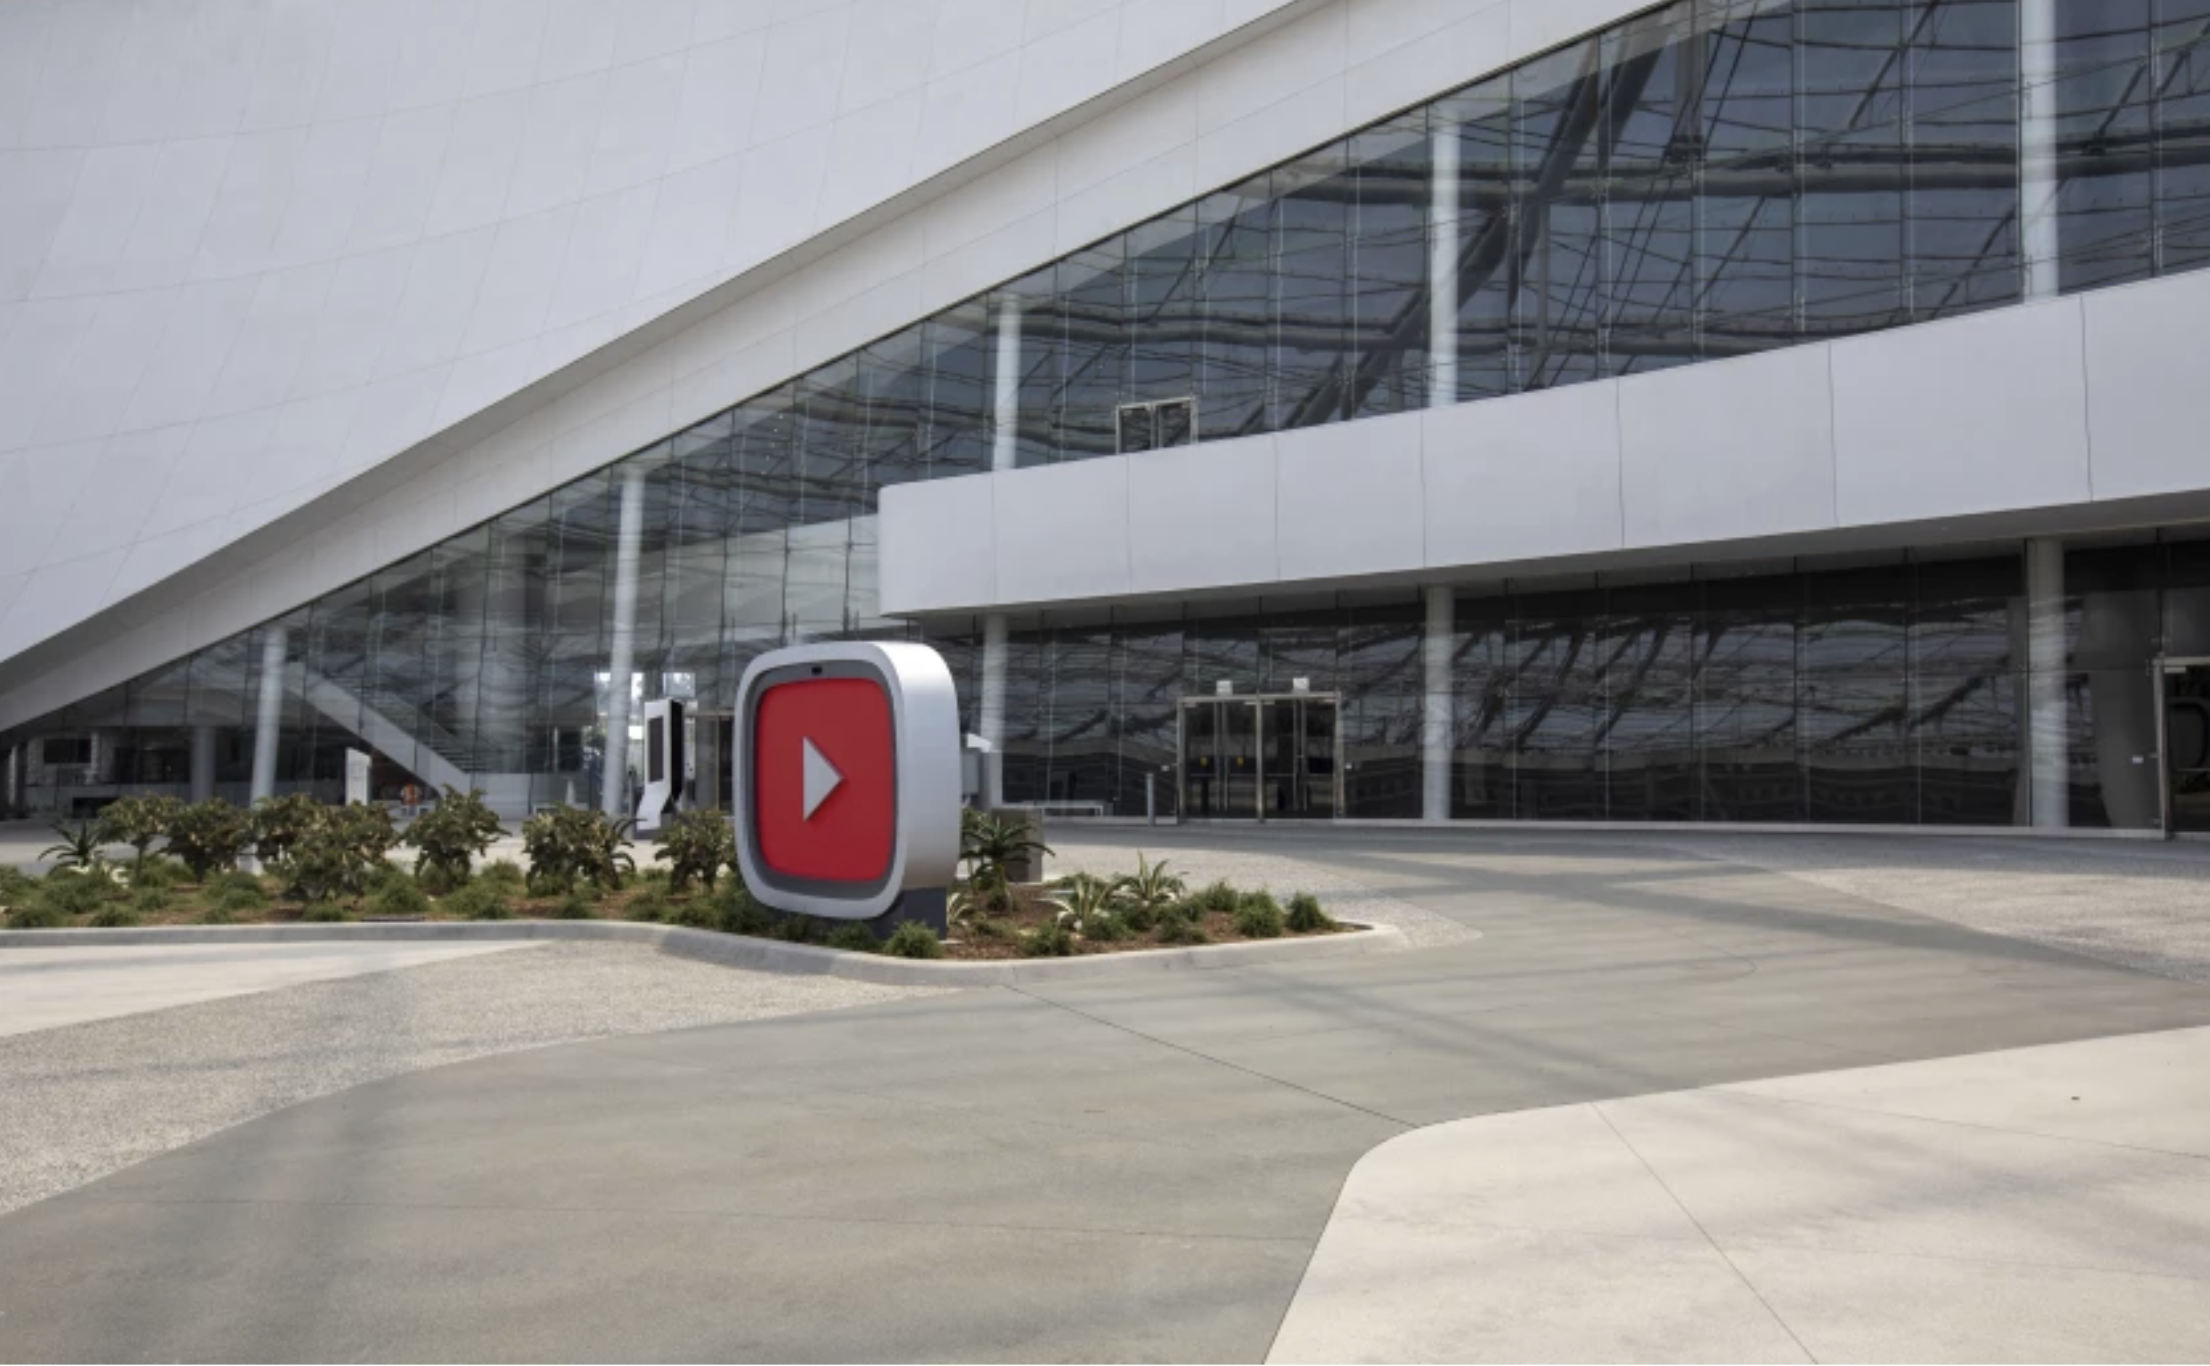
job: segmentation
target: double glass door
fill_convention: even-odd
[[[1333,695],[1295,694],[1270,696],[1190,698],[1180,704],[1182,814],[1185,819],[1332,819],[1341,807],[1339,703]]]

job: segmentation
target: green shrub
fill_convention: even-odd
[[[638,887],[670,891],[674,890],[669,872],[665,869],[650,868],[636,874],[635,882]]]
[[[39,884],[37,880],[11,867],[0,866],[0,906],[13,907],[23,905],[36,895]]]
[[[128,904],[132,910],[141,915],[159,914],[170,909],[173,903],[172,895],[167,888],[156,885],[143,885],[134,887]]]
[[[265,909],[269,903],[269,897],[258,881],[241,876],[239,880],[227,882],[215,890],[212,900],[214,905],[227,913],[250,912]]]
[[[89,914],[99,909],[113,891],[113,885],[102,874],[56,871],[42,880],[37,901],[66,917]]]
[[[454,877],[448,869],[438,865],[423,867],[413,876],[412,885],[427,895],[439,897],[447,896],[465,886],[468,879]]]
[[[322,819],[325,807],[308,793],[292,793],[262,800],[253,807],[249,816],[249,827],[255,854],[266,865],[279,868],[289,859],[294,848]]]
[[[1074,935],[1062,924],[1051,921],[1030,934],[1023,945],[1024,954],[1031,957],[1061,957],[1071,955],[1074,951]]]
[[[367,902],[368,914],[385,919],[412,919],[427,916],[431,909],[430,900],[420,888],[402,876],[384,881],[370,893]]]
[[[657,922],[667,919],[672,908],[665,892],[658,888],[647,888],[628,903],[627,914],[633,920]]]
[[[590,919],[594,917],[596,910],[594,903],[575,892],[569,892],[555,905],[553,914],[556,918],[575,920]]]
[[[1237,933],[1246,938],[1279,938],[1284,932],[1284,913],[1270,893],[1262,890],[1244,895],[1235,913],[1234,920]]]
[[[10,930],[25,930],[63,927],[69,923],[70,917],[47,902],[40,900],[29,904],[13,906],[5,918],[5,927]]]
[[[418,876],[434,869],[443,886],[452,891],[468,881],[474,858],[484,855],[504,831],[500,821],[476,790],[464,792],[447,784],[440,799],[411,823],[401,840],[419,851],[414,870]]]
[[[470,883],[442,900],[439,907],[448,913],[475,920],[502,920],[511,917],[506,898],[495,886],[481,880]]]
[[[133,889],[172,889],[198,880],[191,871],[181,860],[163,855],[150,855],[132,871],[130,883]]]
[[[226,802],[214,799],[180,807],[169,819],[167,852],[184,862],[194,878],[204,883],[235,867],[238,860],[254,842],[253,823],[248,813]]]
[[[735,866],[736,854],[733,825],[716,810],[690,810],[677,813],[663,828],[654,859],[669,864],[670,889],[682,892],[695,880],[711,892],[723,868]]]
[[[1233,886],[1224,880],[1217,880],[1188,897],[1188,904],[1193,905],[1199,913],[1206,914],[1214,913],[1231,915],[1239,908],[1242,898]]]
[[[1011,938],[1013,934],[1013,928],[1010,922],[996,917],[981,917],[971,921],[971,932],[979,939],[1004,940]]]
[[[719,930],[723,921],[719,909],[705,898],[692,898],[678,902],[666,903],[664,917],[667,923],[695,929]],[[653,891],[647,891],[648,896],[658,894]]]
[[[549,887],[556,879],[570,886],[587,880],[608,891],[620,890],[623,876],[635,874],[635,862],[628,852],[634,819],[613,819],[600,812],[558,805],[539,810],[524,823],[522,834],[532,882],[544,881]]]
[[[1156,941],[1165,945],[1200,945],[1210,942],[1210,936],[1195,918],[1178,915],[1171,915],[1163,918],[1155,934]]]
[[[527,896],[541,899],[567,896],[575,893],[575,883],[573,877],[548,875],[532,875],[524,882]]]
[[[899,925],[880,946],[880,952],[889,956],[913,959],[938,959],[944,956],[942,944],[934,930],[917,922],[908,921]]]
[[[344,907],[333,901],[324,901],[307,906],[303,911],[302,918],[306,922],[327,923],[344,922],[351,918]]]
[[[489,885],[509,895],[521,895],[527,890],[527,878],[521,866],[510,860],[500,859],[489,864],[477,874],[475,880]]]
[[[1095,914],[1084,918],[1081,929],[1082,938],[1096,942],[1121,942],[1133,937],[1134,931],[1120,914],[1108,912]]]
[[[1286,910],[1285,923],[1290,931],[1301,934],[1307,934],[1333,929],[1337,923],[1322,908],[1316,898],[1309,894],[1300,892],[1292,897]]]
[[[123,928],[139,926],[142,922],[141,913],[132,906],[110,904],[97,911],[88,922],[91,926],[103,928]]]
[[[102,844],[121,844],[130,846],[134,850],[133,875],[143,870],[151,846],[167,834],[170,818],[183,804],[174,797],[129,795],[122,797],[103,808],[94,827],[94,834]]]
[[[825,945],[829,929],[827,922],[807,915],[782,915],[775,918],[770,932],[772,937],[789,942],[816,945]]]
[[[1163,859],[1153,864],[1140,852],[1138,873],[1120,879],[1120,889],[1116,904],[1121,918],[1128,928],[1138,933],[1152,932],[1166,911],[1185,895],[1184,880],[1168,872],[1168,861]]]
[[[288,892],[310,903],[363,894],[375,878],[390,867],[387,857],[398,838],[387,810],[375,804],[317,808],[319,815],[291,846],[283,863]]]
[[[709,900],[718,914],[718,928],[728,933],[762,936],[768,935],[773,927],[774,917],[753,898],[740,881],[732,878],[718,889]]]
[[[228,925],[236,922],[236,916],[233,910],[227,906],[219,903],[204,910],[199,917],[199,923],[205,925]]]
[[[882,943],[871,928],[861,923],[847,922],[833,929],[827,937],[827,947],[850,952],[875,953],[882,947]]]
[[[203,885],[203,893],[212,896],[221,896],[236,891],[248,892],[266,897],[267,885],[260,877],[238,870],[233,870],[216,875]]]

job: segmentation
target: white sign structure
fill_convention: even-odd
[[[370,799],[372,756],[367,753],[349,748],[345,752],[345,775],[346,805],[367,804]]]
[[[760,901],[782,911],[855,921],[888,913],[905,892],[945,888],[956,874],[961,812],[961,735],[954,683],[941,655],[927,646],[904,642],[846,642],[791,647],[762,655],[746,670],[737,695],[732,791],[739,869]]]

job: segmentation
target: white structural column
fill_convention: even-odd
[[[190,800],[196,803],[212,799],[215,794],[215,775],[217,744],[216,728],[210,725],[198,725],[193,728],[191,735],[189,781]]]
[[[632,464],[621,469],[618,532],[610,638],[606,741],[601,782],[601,810],[608,815],[618,817],[632,814],[625,809],[631,695],[634,684],[635,627],[643,526],[645,470]]]
[[[1453,669],[1456,647],[1453,591],[1446,585],[1431,585],[1424,589],[1425,621],[1423,648],[1422,786],[1422,820],[1440,822],[1450,820],[1455,718],[1454,714]]]
[[[1456,127],[1445,123],[1431,133],[1431,199],[1429,215],[1429,406],[1441,406],[1456,401],[1458,385],[1458,347],[1457,310],[1459,290],[1459,220],[1461,209],[1460,143]]]
[[[2024,296],[2030,300],[2056,297],[2060,286],[2058,138],[2056,0],[2020,0],[2019,15],[2021,80],[2020,171]]]
[[[978,721],[979,733],[988,747],[981,760],[982,786],[980,805],[986,809],[1003,806],[1003,757],[1008,639],[1008,622],[1003,614],[987,614],[983,619],[982,677]],[[1022,320],[1020,300],[1007,294],[999,300],[996,324],[996,353],[991,466],[994,473],[1016,469],[1020,379],[1022,371]]]
[[[249,801],[258,801],[274,796],[274,791],[284,691],[284,675],[288,641],[285,627],[269,627],[263,638],[255,739],[249,793]]]
[[[2028,637],[2027,722],[2031,823],[2038,828],[2063,828],[2069,825],[2067,690],[2067,621],[2063,543],[2056,538],[2029,539],[2026,546],[2027,633]]]
[[[983,644],[982,675],[978,722],[979,732],[989,747],[981,757],[982,783],[979,804],[986,810],[1004,805],[1003,778],[1003,755],[1007,661],[1007,620],[1003,614],[991,614],[983,618]]]

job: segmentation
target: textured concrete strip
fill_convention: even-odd
[[[501,922],[437,922],[158,927],[21,931],[0,935],[0,949],[264,943],[437,941],[608,940],[649,946],[669,955],[784,974],[819,975],[889,986],[966,987],[1067,980],[1128,971],[1203,970],[1358,956],[1407,948],[1404,936],[1392,927],[1378,926],[1323,937],[1150,950],[1067,958],[964,962],[901,959],[679,927],[622,922],[517,920]]]
[[[895,1000],[925,992],[825,978],[736,971],[689,962],[634,945],[558,942],[450,960],[402,970],[303,985],[0,1039],[0,1212],[16,1208],[273,1111],[367,1082],[464,1060],[559,1043],[758,1019]]]
[[[2204,1359],[2210,1340],[2210,1029],[2192,1029],[1752,1082],[1465,1120],[1426,1128],[1382,1144],[1354,1168],[1271,1352],[1271,1361],[1477,1360]]]
[[[396,944],[388,942],[281,944],[173,944],[133,952],[101,947],[28,947],[0,956],[0,1037],[314,982],[417,966],[451,958],[525,948],[520,940],[501,943]]]

